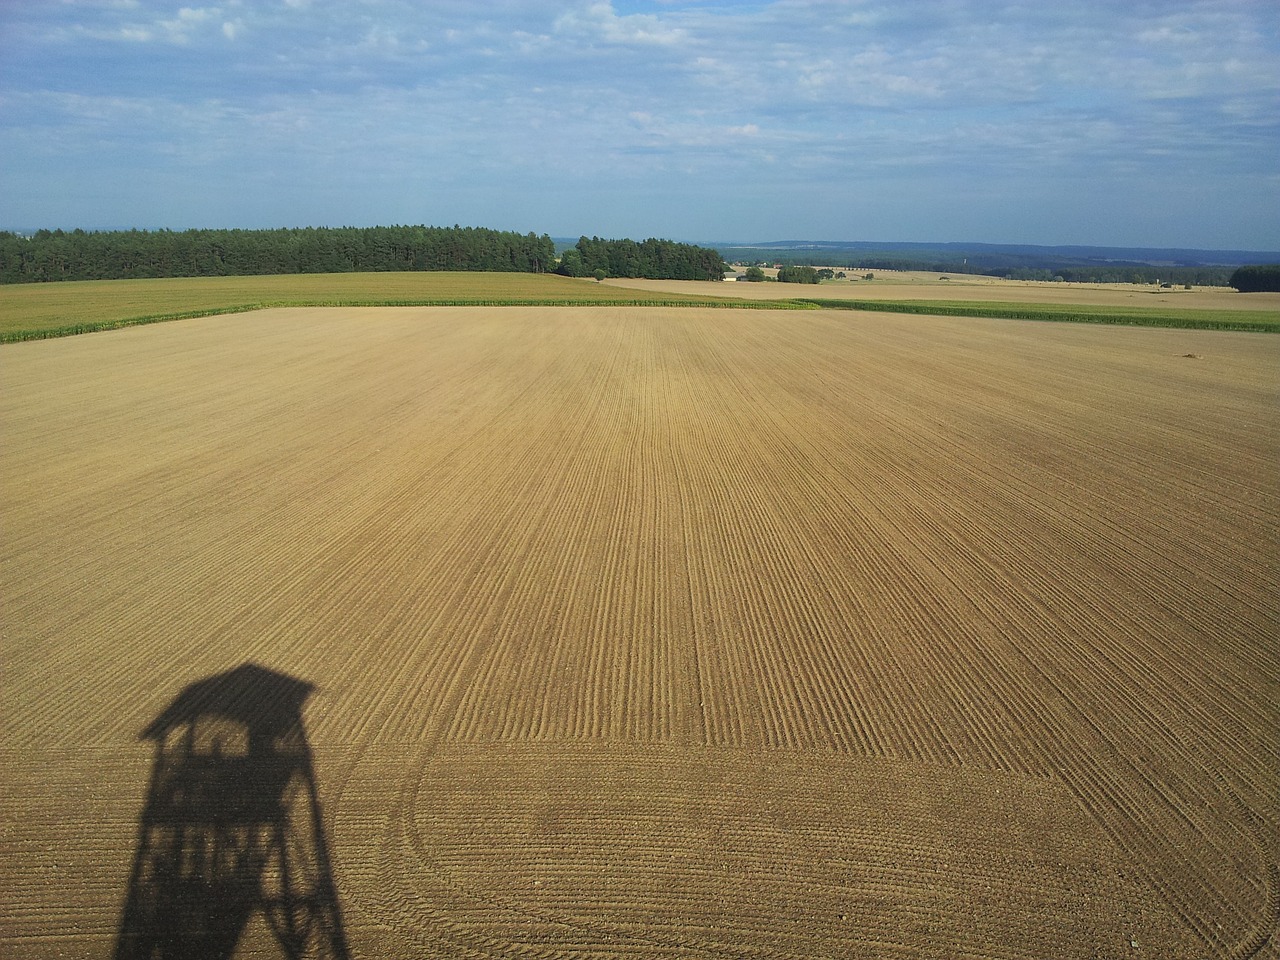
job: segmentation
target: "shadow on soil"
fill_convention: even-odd
[[[156,743],[156,754],[115,954],[117,960],[180,958],[223,960],[232,956],[253,915],[260,913],[284,958],[345,958],[349,956],[321,818],[311,753],[300,712],[313,687],[309,683],[249,663],[189,685],[140,735]]]

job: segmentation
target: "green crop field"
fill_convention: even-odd
[[[0,342],[53,337],[150,322],[282,306],[467,305],[561,305],[611,303],[623,305],[724,305],[724,301],[704,296],[635,291],[547,274],[460,272],[313,274],[95,281],[0,285]]]

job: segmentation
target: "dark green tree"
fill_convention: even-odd
[[[1229,280],[1229,285],[1241,293],[1258,292],[1280,292],[1280,264],[1260,264],[1243,266],[1234,271]]]
[[[785,266],[780,268],[777,277],[778,281],[784,283],[817,284],[819,280],[817,270],[810,266]]]
[[[574,276],[588,276],[603,268],[607,276],[658,279],[722,280],[726,266],[718,251],[693,245],[651,238],[639,243],[629,239],[617,240],[604,240],[598,237],[586,238],[580,238],[575,248],[580,259],[582,272],[569,272],[578,270],[576,259],[568,258],[569,250],[562,257],[559,272]]]
[[[586,277],[586,269],[580,250],[576,247],[565,250],[562,255],[556,272],[569,277]]]

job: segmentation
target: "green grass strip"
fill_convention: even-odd
[[[801,302],[825,308],[836,309],[941,316],[949,316],[1082,323],[1148,326],[1179,329],[1196,329],[1280,333],[1280,317],[1270,312],[1203,310],[1170,311],[1157,308],[1116,308],[1081,305],[1062,306],[1051,304],[1016,304],[1004,302],[922,301],[834,300],[803,298]]]

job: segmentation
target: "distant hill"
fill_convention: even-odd
[[[916,270],[1004,276],[1020,279],[1059,279],[1075,281],[1152,283],[1157,280],[1225,286],[1232,271],[1239,266],[1280,262],[1280,252],[1173,248],[1136,248],[1066,245],[1052,246],[958,242],[807,241],[789,240],[747,243],[727,242],[706,243],[731,262],[801,263],[818,266]]]

